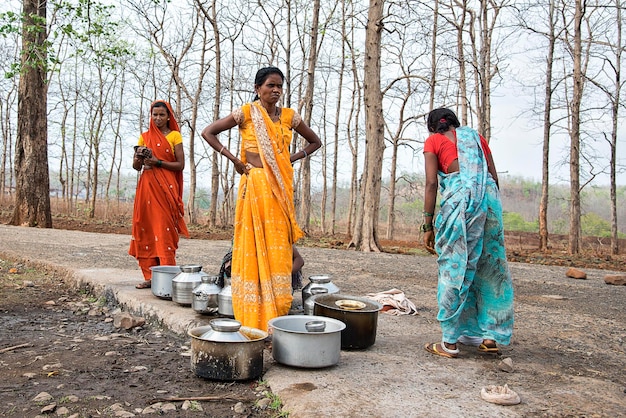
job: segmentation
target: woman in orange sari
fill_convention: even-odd
[[[235,169],[241,176],[236,207],[231,273],[232,296],[234,317],[245,326],[267,330],[269,319],[288,314],[292,301],[291,276],[292,270],[293,244],[304,235],[296,221],[293,197],[293,162],[306,157],[321,147],[321,140],[293,109],[279,107],[279,101],[283,92],[284,75],[277,67],[266,67],[258,71],[255,80],[255,100],[236,109],[229,115],[214,122],[203,130],[202,136],[211,147],[234,163]],[[238,126],[242,141],[239,158],[217,140],[217,134]],[[308,142],[307,147],[293,154],[289,154],[293,129]]]
[[[151,105],[149,130],[141,134],[133,159],[133,168],[141,173],[137,187],[134,204],[132,233],[129,254],[136,258],[144,276],[144,282],[136,285],[137,288],[150,288],[152,273],[150,267],[160,265],[176,265],[175,254],[178,247],[179,234],[189,235],[184,219],[184,205],[182,200],[183,186],[184,153],[180,131],[170,104],[163,101],[156,101]]]

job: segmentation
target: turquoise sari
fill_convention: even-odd
[[[501,202],[498,188],[487,168],[487,161],[482,150],[478,133],[471,128],[461,127],[456,130],[459,168],[458,172],[447,174],[439,172],[441,199],[441,208],[435,220],[436,233],[435,248],[439,255],[438,302],[439,310],[437,318],[441,323],[444,342],[455,343],[461,335],[472,336],[494,340],[499,344],[508,345],[512,334],[514,320],[513,307],[513,287],[505,252]]]

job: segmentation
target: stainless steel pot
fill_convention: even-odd
[[[184,265],[180,267],[182,271],[177,276],[172,279],[172,300],[177,303],[184,306],[190,306],[192,303],[193,289],[201,283],[202,277],[208,275],[202,271],[202,265]]]
[[[345,329],[341,332],[341,349],[364,349],[369,347],[375,343],[377,328],[378,312],[382,309],[382,305],[375,301],[365,298],[339,294],[319,295],[316,296],[314,302],[314,315],[333,318],[342,322],[346,325]]]
[[[222,288],[217,284],[219,277],[206,275],[201,278],[201,284],[194,288],[192,292],[192,307],[194,311],[203,314],[213,314],[218,312],[218,296]]]
[[[232,302],[232,291],[230,279],[226,276],[224,286],[218,295],[218,314],[230,317],[234,317],[234,312]]]
[[[306,303],[307,299],[314,294],[314,289],[325,288],[327,293],[331,294],[340,292],[340,289],[332,281],[332,276],[325,274],[323,275],[313,275],[309,276],[309,283],[303,287],[302,292],[302,300],[303,304]]]
[[[323,287],[315,287],[311,289],[311,296],[308,297],[304,303],[304,315],[314,315],[314,301],[318,295],[324,294],[328,294],[328,289]]]
[[[150,267],[152,272],[151,285],[151,291],[156,296],[163,299],[172,299],[172,279],[181,272],[181,268],[178,266],[161,265]]]
[[[341,332],[347,327],[343,323],[335,319],[308,315],[288,315],[271,319],[268,324],[272,334],[272,356],[277,362],[290,366],[309,368],[320,368],[335,365],[339,362],[341,347]],[[323,321],[323,327],[319,325]]]
[[[212,380],[228,381],[257,379],[263,373],[263,351],[268,333],[259,329],[242,326],[238,331],[248,337],[247,341],[234,342],[224,341],[210,341],[199,338],[204,334],[214,329],[209,325],[193,328],[187,332],[191,338],[191,369],[197,376]]]

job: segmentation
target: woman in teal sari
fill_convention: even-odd
[[[457,344],[476,345],[481,353],[498,353],[498,344],[506,345],[510,343],[514,321],[513,308],[513,286],[506,258],[501,204],[496,169],[487,142],[474,130],[468,127],[461,127],[456,115],[450,109],[440,108],[430,112],[427,123],[430,134],[424,145],[426,179],[424,207],[424,244],[430,252],[438,254],[438,318],[442,331],[442,341],[426,344],[425,349],[434,354],[454,359],[460,353]],[[433,223],[438,188],[441,193],[440,209]]]

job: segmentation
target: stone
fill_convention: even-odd
[[[260,399],[257,403],[258,407],[262,410],[267,408],[270,404],[272,400],[271,399],[266,397],[267,398]]]
[[[48,414],[54,412],[57,406],[57,404],[56,403],[52,403],[42,408],[40,412],[43,414]]]
[[[32,399],[33,402],[43,402],[48,401],[53,399],[53,398],[49,393],[45,392],[41,392]]]
[[[578,269],[571,267],[566,271],[566,276],[571,278],[578,279],[587,279],[587,274],[584,272]]]
[[[499,362],[498,367],[501,370],[508,373],[512,373],[514,370],[512,359],[508,357]]]
[[[56,410],[56,414],[60,416],[68,415],[69,413],[69,409],[65,407],[60,407]]]
[[[626,285],[626,274],[616,274],[612,275],[605,275],[604,280],[606,284],[615,285]]]
[[[123,328],[127,330],[137,327],[139,327],[145,324],[145,319],[141,317],[134,316],[126,312],[122,312],[113,316],[113,325],[117,328]]]
[[[239,414],[243,414],[245,411],[245,406],[242,402],[238,402],[233,408],[234,412]]]

